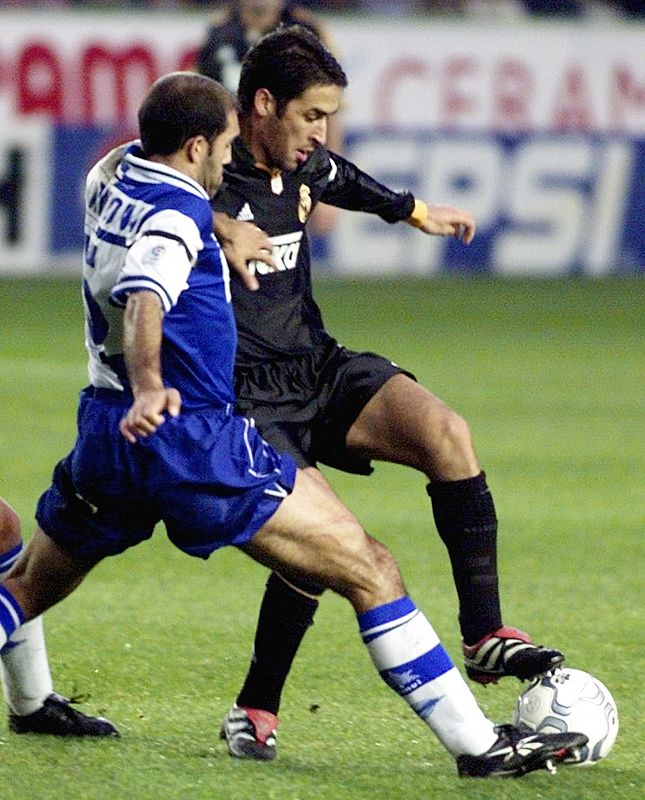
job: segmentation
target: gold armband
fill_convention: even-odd
[[[425,202],[415,199],[414,209],[411,215],[406,220],[409,224],[420,229],[425,224],[428,218],[428,208]]]

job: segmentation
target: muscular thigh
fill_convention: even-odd
[[[387,381],[365,406],[348,432],[347,445],[351,451],[372,458],[411,466],[427,473],[431,471],[433,455],[439,448],[447,423],[456,416],[445,403],[422,386],[405,375],[399,374]]]
[[[6,584],[20,605],[27,618],[30,619],[42,613],[69,594],[82,580],[97,562],[93,560],[78,558],[64,551],[39,528],[32,536],[26,549],[6,580]]]

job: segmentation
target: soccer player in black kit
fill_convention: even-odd
[[[370,474],[372,459],[401,464],[425,473],[436,528],[447,549],[457,592],[466,672],[471,679],[485,685],[508,675],[527,680],[563,663],[560,650],[535,645],[527,634],[503,625],[499,598],[496,550],[497,520],[492,497],[472,444],[468,424],[404,370],[377,354],[353,352],[340,345],[326,330],[313,295],[306,223],[313,208],[321,200],[337,207],[376,214],[388,223],[407,222],[426,234],[453,235],[468,245],[475,233],[474,220],[465,210],[427,205],[408,192],[396,193],[375,181],[350,162],[325,148],[327,119],[337,111],[347,79],[338,61],[310,31],[295,25],[268,34],[249,51],[243,64],[238,93],[241,135],[234,144],[232,163],[227,167],[224,184],[214,203],[216,228],[234,268],[231,287],[239,337],[235,388],[240,412],[253,417],[262,434],[276,449],[288,451],[300,466],[327,480],[315,466],[320,462],[351,473]],[[321,587],[271,574],[260,610],[251,666],[239,696],[223,722],[222,732],[232,756],[268,760],[276,756],[275,736],[281,692],[295,654],[317,608]],[[243,242],[248,242],[248,271],[244,273]],[[263,244],[272,250],[272,259],[256,250]]]

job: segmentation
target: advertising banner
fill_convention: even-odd
[[[391,24],[346,24],[334,31],[350,82],[346,115],[348,124],[457,131],[620,133],[645,137],[645,26],[555,22],[470,23],[422,22]]]
[[[542,24],[519,22],[492,25],[465,21],[330,19],[326,20],[350,81],[342,114],[346,141],[344,155],[393,188],[409,189],[428,201],[460,205],[474,213],[478,223],[478,236],[469,248],[361,215],[342,212],[336,228],[319,248],[329,269],[341,273],[382,274],[486,271],[501,274],[600,274],[645,271],[645,27],[636,25]],[[93,162],[116,143],[135,136],[136,109],[148,85],[161,73],[191,67],[206,30],[209,13],[0,11],[0,112],[7,123],[0,134],[0,272],[50,271],[78,265],[83,242],[82,195],[84,175]]]
[[[391,132],[370,130],[348,136],[347,154],[370,174],[391,186],[404,187],[427,200],[469,209],[479,225],[474,241],[468,248],[450,238],[426,237],[404,225],[393,228],[367,215],[343,213],[333,240],[333,262],[339,272],[390,275],[402,272],[426,275],[438,271],[492,271],[507,275],[532,274],[550,276],[581,273],[597,275],[645,270],[645,140],[619,136],[573,134],[440,134],[396,130]]]

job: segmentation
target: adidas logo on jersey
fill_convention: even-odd
[[[246,221],[250,221],[254,220],[254,216],[248,202],[243,205],[236,218],[237,220]]]
[[[270,237],[273,246],[272,251],[272,256],[275,263],[275,269],[260,261],[255,260],[249,261],[249,270],[251,274],[265,275],[277,271],[284,271],[294,269],[297,262],[303,231],[298,231],[293,233]]]

